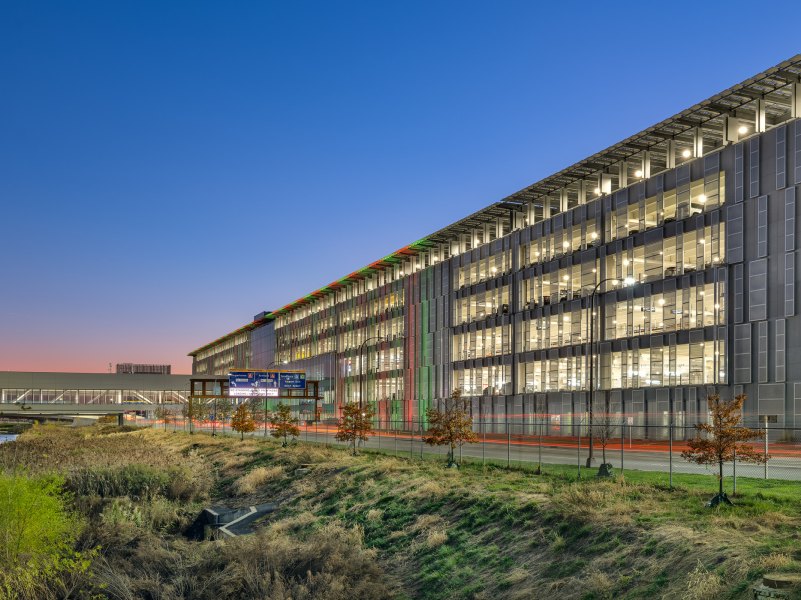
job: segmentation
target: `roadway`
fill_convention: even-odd
[[[486,434],[477,443],[464,445],[461,450],[462,457],[493,464],[509,465],[534,464],[574,465],[584,473],[588,450],[586,438],[579,439],[567,437],[544,437],[540,447],[538,436],[503,436]],[[624,439],[622,456],[620,438],[607,445],[607,461],[619,472],[620,468],[646,471],[684,473],[715,475],[718,469],[690,463],[681,458],[680,453],[687,445],[683,442],[674,442],[671,454],[669,444],[664,441]],[[393,455],[428,459],[440,457],[444,461],[447,451],[445,446],[433,447],[422,442],[418,434],[413,436],[407,432],[383,431],[374,435],[360,447],[384,452]],[[772,445],[769,450],[772,457],[768,464],[768,476],[772,479],[801,481],[801,445],[784,443]],[[343,447],[347,444],[335,440],[336,426],[319,424],[301,428],[300,440]],[[737,462],[735,474],[739,477],[765,478],[765,466]],[[194,430],[228,435],[232,433],[229,426],[203,424],[194,426]],[[596,439],[594,453],[594,465],[590,471],[593,475],[601,461],[602,451]],[[161,427],[163,423],[137,418],[137,424]],[[725,476],[733,476],[733,465],[729,463],[724,466]],[[183,429],[179,424],[168,424],[168,430]],[[264,429],[259,429],[251,436],[260,437],[264,435]]]

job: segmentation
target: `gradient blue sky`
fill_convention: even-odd
[[[249,321],[255,313],[283,305],[449,223],[799,52],[800,3],[581,2],[7,2],[0,3],[0,370],[105,371],[109,362],[170,362],[177,373],[191,370],[187,352]]]

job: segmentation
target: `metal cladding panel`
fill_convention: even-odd
[[[764,195],[757,198],[757,214],[756,229],[757,233],[756,240],[756,256],[760,258],[767,256],[768,252],[768,196]]]
[[[726,257],[728,263],[736,263],[743,262],[744,258],[744,204],[730,205],[726,210],[726,236],[727,240],[726,247]]]
[[[757,365],[758,379],[759,383],[768,383],[768,321],[757,322]]]
[[[795,313],[794,300],[795,278],[795,254],[792,252],[785,254],[784,276],[784,317],[792,317]]]
[[[749,153],[749,198],[754,198],[759,196],[760,191],[760,137],[756,136],[750,140]]]
[[[777,415],[782,421],[785,413],[785,384],[781,383],[772,383],[768,384],[762,384],[758,385],[758,415]]]
[[[786,173],[787,151],[786,136],[787,138],[787,127],[783,125],[776,128],[776,160],[775,164],[776,178],[776,189],[780,190],[786,187]]]
[[[784,201],[785,203],[784,216],[785,229],[784,252],[790,252],[795,250],[796,209],[796,189],[794,186],[786,189],[784,193]]]
[[[793,180],[795,184],[801,184],[801,120],[796,120],[794,124],[794,176]]]
[[[786,322],[783,318],[775,321],[775,339],[774,343],[775,353],[775,372],[774,374],[776,382],[784,382],[786,378],[786,363],[785,359],[786,347]]]
[[[749,321],[757,321],[766,319],[768,312],[768,263],[766,258],[751,261],[748,267],[748,317]]]
[[[734,182],[734,199],[735,203],[741,203],[744,199],[744,144],[741,143],[736,145],[734,149],[735,155]]]
[[[747,323],[734,326],[734,342],[733,346],[734,354],[734,383],[744,384],[751,382],[751,323]]]

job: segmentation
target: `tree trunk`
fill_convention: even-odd
[[[724,491],[723,488],[723,459],[721,456],[719,459],[719,493],[722,497]]]

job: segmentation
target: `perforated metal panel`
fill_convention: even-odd
[[[786,155],[787,151],[786,144],[786,126],[781,126],[776,129],[776,189],[779,190],[785,188],[786,184]]]
[[[795,257],[794,253],[787,253],[785,256],[785,262],[784,271],[785,275],[784,290],[784,316],[789,317],[794,316],[795,311],[794,306],[795,268]]]
[[[756,256],[760,258],[767,256],[768,250],[768,196],[760,196],[757,200],[757,219],[756,228],[757,232],[756,241]]]
[[[744,319],[744,265],[740,263],[733,266],[733,317],[735,323],[742,323]]]
[[[749,198],[754,198],[759,195],[760,185],[760,169],[759,165],[760,157],[760,137],[755,137],[750,140],[749,165]]]
[[[734,150],[735,154],[734,183],[734,201],[738,203],[742,202],[744,198],[744,144],[738,144]]]
[[[784,382],[786,378],[786,339],[785,341],[786,321],[783,319],[778,319],[775,323],[775,382]]]
[[[734,326],[734,383],[738,383],[743,384],[751,382],[751,324],[747,323]]]
[[[785,252],[789,252],[795,250],[796,192],[796,187],[790,187],[785,190],[784,196],[785,202],[784,220],[785,218],[785,239],[784,248]]]
[[[757,324],[757,360],[758,382],[763,383],[768,382],[768,321],[762,321]]]
[[[728,207],[726,213],[726,237],[727,241],[726,248],[727,262],[732,263],[738,263],[743,261],[743,222],[744,206],[741,204]]]
[[[767,318],[767,299],[768,295],[767,282],[767,259],[763,258],[761,259],[752,261],[748,266],[748,317],[749,321],[759,321]]]
[[[794,155],[794,184],[801,184],[801,120],[797,120],[794,125],[795,130]]]

